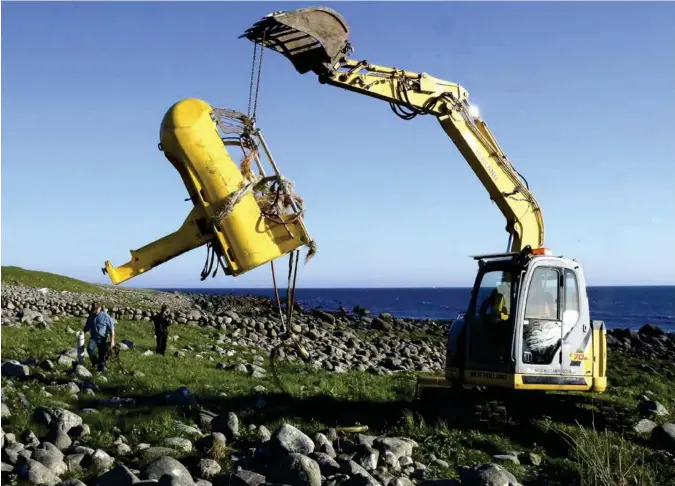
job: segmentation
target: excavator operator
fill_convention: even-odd
[[[554,312],[555,304],[554,305],[555,300],[553,296],[548,292],[544,292],[542,300],[542,308],[541,312],[542,316],[546,319],[553,319],[556,317]]]
[[[500,281],[481,304],[478,315],[480,322],[478,328],[482,330],[481,332],[485,355],[484,359],[487,359],[495,363],[503,363],[507,357],[508,351],[503,344],[510,341],[508,338],[512,332],[512,328],[509,310],[510,288],[510,282],[503,275]]]
[[[536,320],[551,320],[556,318],[555,305],[555,299],[551,293],[547,291],[541,286],[534,287],[533,285],[527,300],[527,306],[526,317]]]
[[[499,323],[501,321],[508,321],[509,317],[506,305],[506,298],[502,291],[503,289],[501,285],[495,288],[487,298],[482,302],[480,310],[480,315],[483,322],[489,322],[493,324]]]

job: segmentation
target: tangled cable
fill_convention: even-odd
[[[298,340],[292,329],[292,323],[293,313],[295,306],[295,296],[299,255],[299,250],[294,250],[289,255],[288,281],[286,297],[286,315],[283,312],[277,284],[274,263],[275,262],[271,262],[272,275],[276,300],[282,325],[282,333],[280,336],[280,343],[273,348],[270,353],[270,363],[275,384],[283,391],[287,391],[280,379],[276,363],[281,349],[290,347],[294,348],[299,356],[306,364],[312,361],[311,356],[301,344]]]
[[[225,273],[225,264],[223,263],[221,255],[219,255],[214,246],[213,242],[209,241],[206,246],[207,252],[205,263],[200,275],[200,280],[203,281],[213,272],[212,277],[214,279],[217,274],[218,268],[222,267]]]
[[[111,361],[118,364],[123,375],[127,373],[123,366],[120,357],[121,346],[118,344],[113,345],[109,344],[108,353],[108,357],[109,355]]]
[[[285,178],[277,175],[265,177],[254,175],[251,180],[245,182],[243,186],[229,194],[218,207],[212,218],[214,223],[218,223],[231,214],[238,203],[248,194],[253,192],[262,214],[267,219],[275,223],[285,225],[291,224],[303,216],[304,212],[302,206],[303,200],[293,192],[293,183]],[[291,207],[293,201],[300,209],[287,218],[283,211]]]

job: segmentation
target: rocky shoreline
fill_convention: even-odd
[[[305,310],[296,305],[290,330],[294,338],[311,355],[313,366],[330,371],[359,370],[378,374],[402,371],[435,372],[441,370],[444,363],[445,351],[442,339],[446,323],[428,320],[399,319],[387,314],[372,317],[366,309],[358,308],[353,312],[330,313],[319,310]],[[280,343],[280,318],[277,304],[269,298],[253,296],[205,295],[156,292],[152,294],[152,306],[143,308],[126,305],[123,300],[108,306],[107,311],[116,320],[149,321],[165,303],[170,307],[172,318],[177,325],[214,328],[223,333],[215,341],[215,346],[254,346],[269,352]],[[48,327],[57,319],[65,317],[86,317],[90,303],[102,297],[92,294],[77,294],[48,291],[44,294],[37,289],[18,286],[3,286],[2,299],[2,326],[34,325]],[[300,356],[295,348],[286,348],[278,359],[298,360]]]
[[[96,300],[112,302],[105,308],[115,320],[149,321],[163,305],[169,306],[174,323],[197,327],[208,327],[229,333],[216,340],[215,345],[256,346],[269,352],[279,343],[280,321],[278,306],[272,299],[256,296],[190,294],[108,289],[108,295],[53,291],[13,285],[3,285],[1,304],[2,326],[34,325],[48,327],[56,320],[65,317],[86,317],[90,303]],[[329,312],[317,309],[305,310],[296,304],[291,330],[292,335],[311,354],[317,367],[331,371],[357,370],[384,373],[395,371],[412,371],[435,372],[443,369],[445,356],[444,336],[449,321],[402,319],[384,313],[373,317],[367,309],[358,307],[351,311]],[[608,329],[608,348],[621,351],[630,356],[647,359],[667,359],[675,356],[675,333],[667,333],[655,325],[645,324],[639,330],[625,329]],[[294,360],[300,357],[291,349],[289,359]],[[143,302],[144,306],[133,305],[128,302]]]
[[[310,435],[287,423],[270,428],[245,420],[232,411],[209,412],[191,393],[189,385],[165,392],[157,406],[177,407],[183,419],[171,422],[176,435],[153,442],[134,443],[116,427],[102,432],[86,423],[108,406],[120,413],[137,405],[134,398],[124,395],[95,399],[106,386],[106,376],[91,373],[85,366],[74,364],[75,349],[52,350],[49,359],[22,361],[2,359],[2,484],[39,484],[70,486],[93,485],[109,486],[130,484],[263,486],[517,486],[521,484],[508,469],[513,466],[537,469],[543,459],[537,453],[514,451],[493,454],[490,462],[457,467],[455,479],[447,479],[449,464],[432,453],[419,454],[420,444],[410,437],[326,428]],[[280,343],[278,310],[275,301],[261,297],[132,292],[99,295],[51,291],[19,286],[2,285],[2,327],[50,332],[56,327],[65,327],[61,320],[81,322],[92,300],[106,301],[110,314],[119,321],[149,321],[163,304],[169,305],[177,327],[208,331],[215,339],[200,346],[225,359],[236,348],[248,348],[267,353]],[[337,373],[361,371],[377,376],[411,372],[441,372],[445,360],[444,322],[401,319],[385,314],[373,316],[363,308],[333,312],[296,308],[291,332],[312,357],[311,364],[318,371]],[[671,360],[675,354],[675,336],[648,324],[638,331],[610,330],[608,346],[622,356],[644,360],[645,370],[675,379],[673,366],[654,367],[653,360]],[[634,432],[649,440],[660,460],[671,461],[675,448],[675,425],[663,420],[671,413],[647,391],[640,398],[639,415],[643,418],[633,426]],[[205,366],[248,373],[252,380],[266,378],[266,359],[257,354],[251,361],[226,366],[211,356]],[[63,393],[85,405],[73,411],[56,399],[48,405],[34,406],[25,394],[36,385],[44,398]],[[20,413],[30,413],[31,423],[39,424],[40,429],[5,432],[5,422]],[[200,358],[202,353],[194,344],[184,343],[175,357]],[[291,347],[277,358],[288,363],[300,363],[300,355]],[[93,434],[110,433],[107,444],[89,447]],[[259,384],[254,389],[264,395],[265,387]],[[557,484],[546,480],[532,484]]]

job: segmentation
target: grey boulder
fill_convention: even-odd
[[[55,486],[61,481],[49,468],[37,461],[23,457],[20,457],[17,469],[20,471],[20,477],[35,485],[40,485]]]
[[[99,486],[130,486],[140,481],[139,478],[124,465],[118,465],[98,478],[96,485]]]
[[[270,440],[270,443],[273,449],[276,449],[282,452],[290,453],[309,454],[314,451],[314,444],[309,437],[292,425],[287,424],[283,424],[274,431]]]
[[[321,486],[321,473],[320,468],[316,461],[308,457],[298,453],[291,453],[282,456],[280,460],[270,468],[270,472],[268,478],[274,482],[292,486]]]
[[[459,473],[462,486],[521,486],[515,477],[508,471],[501,466],[493,463],[490,463],[479,466],[467,467],[460,469]]]
[[[149,479],[161,480],[163,476],[167,475],[173,478],[181,480],[189,480],[190,484],[194,482],[190,473],[184,465],[174,458],[166,456],[156,459],[145,467],[144,472],[145,476]]]
[[[675,424],[669,423],[655,427],[652,431],[651,439],[655,446],[671,452],[675,452]]]

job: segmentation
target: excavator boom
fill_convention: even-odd
[[[540,248],[544,243],[544,225],[540,206],[530,191],[526,182],[509,161],[486,124],[479,116],[476,108],[470,104],[467,90],[458,84],[438,79],[426,73],[417,73],[348,59],[353,49],[348,41],[349,28],[345,20],[336,12],[326,7],[311,7],[288,11],[272,13],[253,25],[242,36],[261,46],[275,50],[289,59],[300,74],[310,71],[318,75],[320,82],[386,101],[400,118],[409,120],[419,115],[434,115],[464,157],[506,219],[506,229],[509,235],[509,251],[518,252],[527,247]]]

